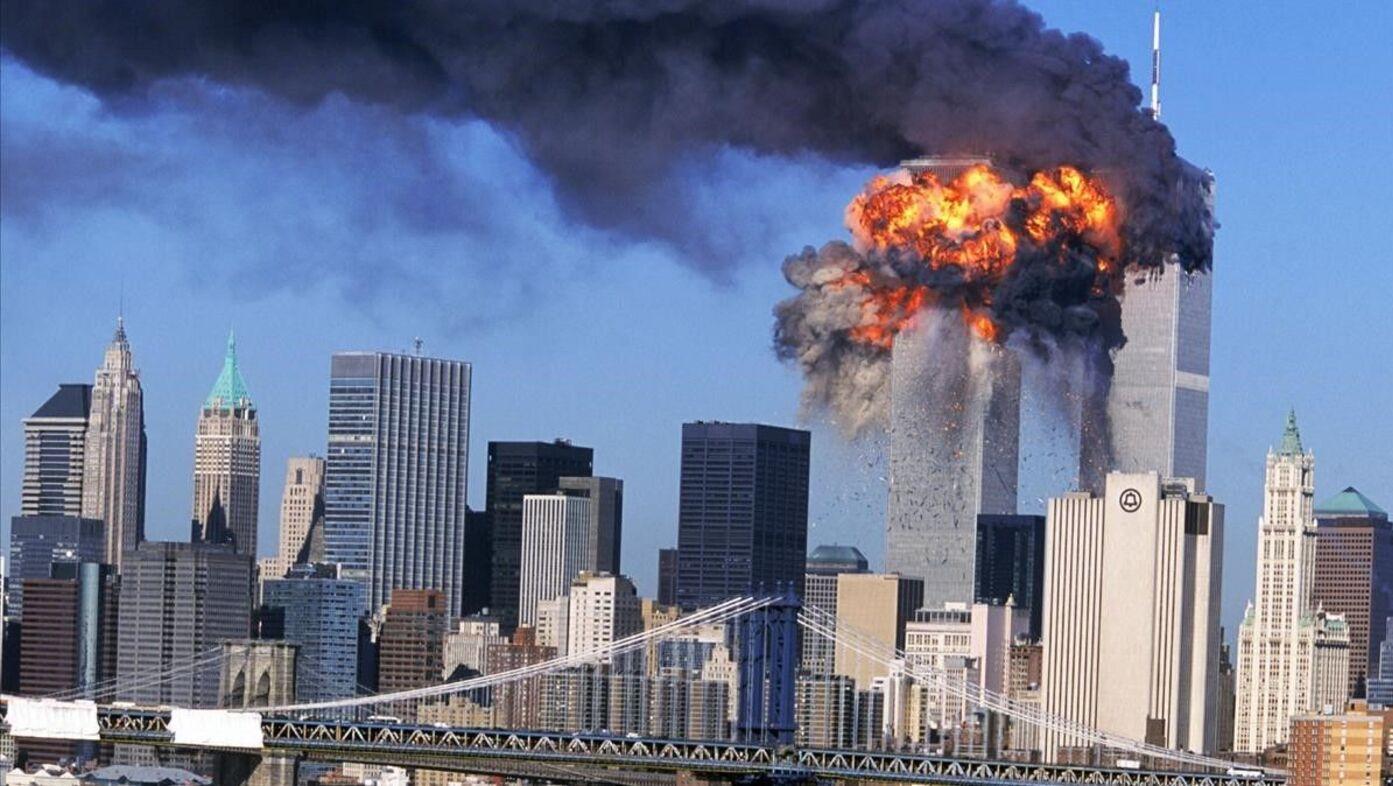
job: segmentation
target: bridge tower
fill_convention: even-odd
[[[741,653],[739,669],[739,690],[736,735],[738,740],[753,742],[773,742],[783,745],[793,744],[795,729],[794,698],[800,648],[798,616],[802,603],[791,587],[780,587],[778,601],[741,617],[735,624]]]

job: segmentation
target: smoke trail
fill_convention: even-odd
[[[58,6],[39,0],[9,0],[0,6],[0,48],[46,76],[85,87],[113,105],[138,104],[160,80],[192,79],[259,90],[307,106],[332,94],[409,113],[482,118],[513,135],[521,149],[551,178],[562,204],[573,214],[596,226],[697,249],[711,228],[692,225],[677,171],[727,145],[771,155],[816,154],[835,162],[885,166],[921,152],[990,151],[998,161],[1028,172],[1066,162],[1107,176],[1113,191],[1128,208],[1127,242],[1141,259],[1174,252],[1186,269],[1204,268],[1211,259],[1205,212],[1167,130],[1139,109],[1140,93],[1129,81],[1127,65],[1087,36],[1047,29],[1039,16],[1011,0],[940,0],[923,3],[845,0],[645,1],[483,0],[478,2],[314,0],[298,3],[233,0],[95,0]],[[728,261],[693,260],[717,271]]]

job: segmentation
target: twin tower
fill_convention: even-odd
[[[977,515],[1017,513],[1021,474],[1058,472],[1066,463],[1078,489],[1099,492],[1107,472],[1157,471],[1164,477],[1191,477],[1202,491],[1206,473],[1211,287],[1210,274],[1189,274],[1169,263],[1162,274],[1129,277],[1122,300],[1122,325],[1128,343],[1114,353],[1112,379],[1088,379],[1087,361],[1057,351],[1048,362],[1018,355],[1014,349],[977,340],[957,314],[924,312],[914,328],[899,335],[892,351],[889,483],[885,549],[887,570],[924,580],[924,607],[973,601]],[[1026,417],[1066,420],[1074,436],[1067,456],[1045,447],[1022,454],[1022,376],[1028,392],[1039,393],[1040,403]],[[951,178],[972,165],[989,162],[979,157],[906,161],[903,166]]]

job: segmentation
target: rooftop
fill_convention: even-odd
[[[1377,518],[1387,518],[1387,512],[1351,485],[1316,507],[1316,514],[1320,516],[1343,516]]]
[[[61,418],[86,419],[89,415],[92,386],[87,384],[75,383],[73,384],[60,384],[59,388],[31,417],[36,419],[43,418]]]
[[[807,565],[848,564],[858,565],[864,570],[868,563],[864,555],[854,546],[829,545],[818,545],[807,558]]]

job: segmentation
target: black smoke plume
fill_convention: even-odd
[[[159,80],[186,79],[259,90],[298,104],[313,104],[334,93],[408,113],[480,118],[509,133],[551,180],[564,207],[590,224],[695,250],[714,228],[692,225],[676,173],[728,145],[768,155],[818,155],[834,162],[882,166],[922,153],[982,152],[1026,172],[1066,163],[1103,173],[1128,212],[1124,235],[1137,260],[1158,260],[1172,251],[1187,271],[1210,263],[1211,246],[1204,206],[1166,128],[1138,109],[1141,93],[1129,82],[1127,65],[1090,37],[1047,29],[1038,15],[1010,0],[873,1],[511,0],[370,2],[241,0],[87,0],[69,3],[8,0],[0,5],[0,48],[46,76],[85,87],[113,105],[136,104]]]

